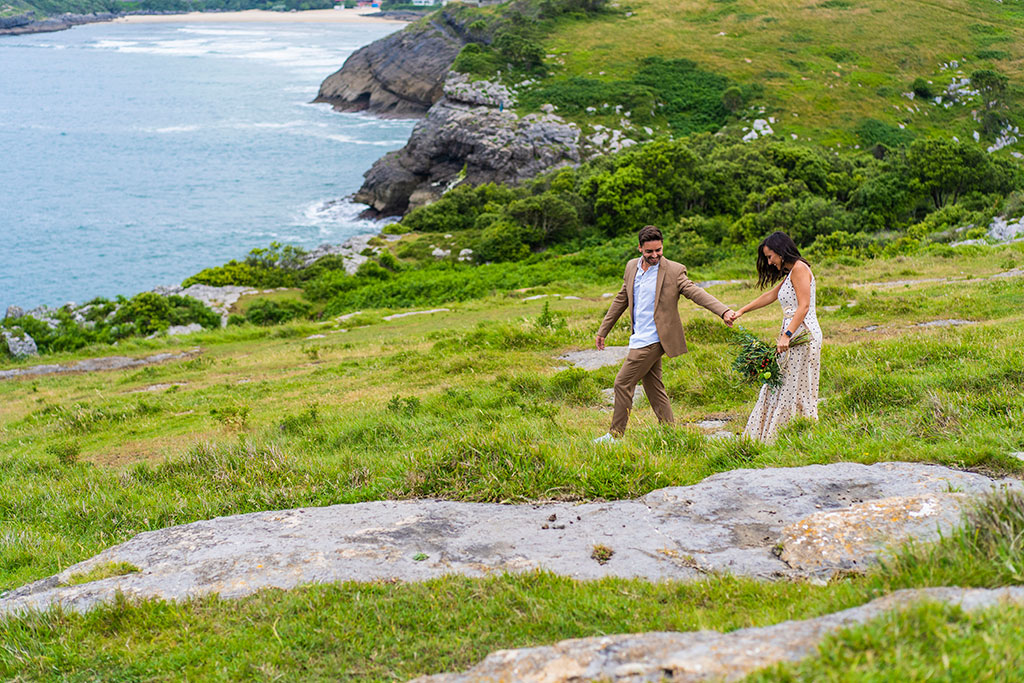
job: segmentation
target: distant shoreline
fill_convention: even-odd
[[[353,9],[324,9],[287,12],[260,10],[251,10],[224,12],[195,12],[180,14],[137,14],[125,15],[113,20],[113,23],[129,23],[133,24],[156,23],[338,23],[388,23],[405,20],[379,15],[379,10]]]
[[[66,30],[76,26],[95,23],[128,23],[135,24],[158,23],[296,23],[334,24],[407,23],[416,19],[408,13],[396,12],[381,12],[376,9],[360,8],[356,9],[333,9],[280,12],[261,10],[195,12],[179,14],[75,14],[67,13],[36,20],[32,11],[18,16],[0,19],[0,37],[7,35],[22,35]]]

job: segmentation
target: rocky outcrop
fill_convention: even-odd
[[[458,674],[443,674],[418,678],[412,683],[496,683],[500,681],[516,681],[522,683],[580,683],[584,681],[661,682],[735,681],[757,670],[783,662],[795,662],[815,654],[824,638],[841,630],[883,617],[888,612],[904,610],[922,602],[936,602],[958,606],[966,612],[1009,605],[1024,606],[1024,586],[995,589],[969,589],[953,587],[901,590],[858,607],[811,619],[785,622],[766,627],[740,629],[727,633],[707,630],[687,633],[665,632],[616,635],[567,640],[549,646],[497,651],[466,672]]]
[[[221,326],[226,327],[231,308],[243,295],[260,293],[259,290],[243,286],[215,286],[195,284],[186,288],[174,285],[170,286],[160,286],[151,291],[162,296],[170,296],[174,295],[194,298],[221,316]]]
[[[6,330],[0,330],[0,334],[11,356],[15,358],[21,358],[33,356],[38,356],[38,351],[37,346],[33,338],[27,332],[13,332]]]
[[[114,13],[71,14],[67,13],[37,20],[34,11],[12,17],[0,18],[0,35],[12,35],[45,32],[53,32],[67,29],[77,25],[110,21],[123,15]]]
[[[552,113],[519,116],[498,102],[498,106],[478,103],[494,100],[494,84],[480,83],[475,89],[456,75],[461,88],[449,88],[447,94],[432,107],[426,117],[416,125],[405,147],[378,160],[364,176],[365,181],[354,197],[355,201],[370,205],[378,216],[399,215],[435,200],[456,183],[465,182],[475,185],[490,182],[514,184],[548,170],[564,165],[577,164],[581,161],[579,128]]]
[[[356,273],[359,267],[370,258],[363,252],[379,253],[380,247],[371,244],[378,236],[370,234],[353,236],[341,244],[323,244],[305,255],[303,261],[303,267],[309,267],[325,256],[339,256],[343,258],[345,271],[351,275]]]
[[[660,489],[636,500],[572,504],[562,503],[511,505],[462,503],[432,500],[383,501],[255,513],[214,519],[145,533],[39,582],[12,591],[0,600],[0,614],[59,605],[80,611],[118,596],[179,600],[214,593],[224,598],[242,597],[267,588],[289,588],[312,582],[394,580],[424,580],[454,573],[479,577],[493,573],[545,570],[581,580],[617,576],[651,580],[696,578],[707,572],[724,572],[767,579],[830,575],[828,543],[818,546],[824,559],[809,570],[794,570],[777,556],[784,528],[828,509],[838,513],[867,501],[906,497],[908,509],[919,513],[915,497],[955,490],[976,496],[1003,484],[984,476],[931,465],[903,463],[839,464],[795,468],[740,470],[715,475],[694,486]],[[918,517],[921,540],[929,540],[950,527],[941,505]],[[72,577],[126,562],[139,572],[73,585]],[[879,548],[865,545],[859,564],[869,563]]]
[[[382,117],[416,117],[425,114],[430,107],[442,97],[445,76],[462,47],[471,40],[471,35],[451,11],[441,10],[423,23],[413,25],[363,47],[351,54],[341,69],[324,80],[314,102],[330,103],[338,111],[364,111]]]

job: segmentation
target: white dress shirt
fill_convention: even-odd
[[[660,263],[650,267],[645,271],[638,265],[633,285],[633,332],[629,341],[629,348],[634,349],[645,347],[660,341],[653,317],[655,301],[657,294],[657,277]]]

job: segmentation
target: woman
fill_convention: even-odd
[[[759,288],[773,286],[770,290],[744,306],[732,316],[733,321],[749,311],[758,309],[778,300],[783,310],[783,323],[776,343],[783,384],[775,390],[763,385],[757,401],[744,430],[744,435],[770,443],[775,440],[779,428],[795,416],[817,419],[818,391],[822,334],[815,314],[815,281],[808,263],[800,254],[793,240],[783,232],[775,232],[763,240],[758,248],[756,266]],[[810,336],[810,342],[790,349],[791,338],[806,330]]]

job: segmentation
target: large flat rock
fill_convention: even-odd
[[[957,605],[967,612],[1009,604],[1024,606],[1024,586],[996,589],[933,588],[901,590],[857,607],[813,619],[785,622],[767,627],[741,629],[728,633],[712,631],[629,634],[567,640],[548,646],[494,652],[465,673],[443,674],[418,678],[414,683],[581,683],[585,681],[672,682],[727,681],[737,680],[757,670],[782,662],[798,661],[814,654],[825,636],[880,617],[887,612],[906,608],[916,603],[931,601]]]
[[[975,496],[1002,484],[1018,486],[1020,482],[998,482],[982,475],[925,464],[883,463],[867,466],[851,462],[782,469],[738,470],[713,476],[694,486],[660,489],[636,500],[577,504],[560,503],[512,505],[463,503],[431,500],[386,501],[256,513],[213,519],[141,534],[51,577],[9,592],[0,602],[0,614],[59,605],[81,611],[123,592],[127,597],[178,600],[213,593],[233,599],[267,588],[290,588],[303,583],[387,579],[417,581],[452,573],[474,576],[541,569],[580,579],[595,579],[607,576],[636,577],[652,580],[694,578],[709,570],[770,579],[807,574],[805,569],[794,570],[776,555],[785,528],[827,510],[839,511],[869,501],[915,497],[956,491]],[[72,578],[118,562],[137,566],[139,572],[68,586]],[[936,525],[923,525],[930,535],[953,524],[940,502],[934,506]],[[818,570],[829,565],[828,547],[819,547],[822,563],[804,557],[802,566]],[[603,563],[593,558],[595,546],[603,546],[614,553]],[[866,544],[858,564],[868,563],[879,546]]]

